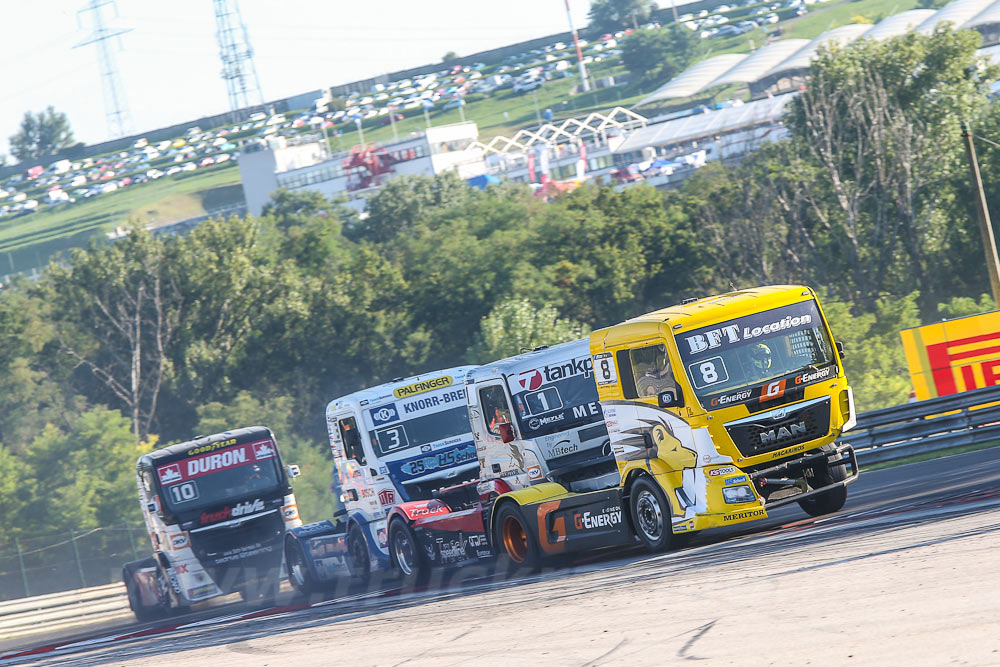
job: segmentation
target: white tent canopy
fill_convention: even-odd
[[[741,105],[704,113],[700,113],[669,121],[648,126],[631,133],[613,152],[621,154],[640,150],[644,147],[670,145],[697,139],[709,135],[722,134],[746,127],[778,122],[784,116],[787,105],[798,93],[792,93],[770,98],[761,99]]]
[[[916,9],[889,16],[881,21],[865,34],[865,38],[876,40],[884,40],[904,34],[915,28],[938,11],[931,9]]]
[[[820,48],[826,46],[847,44],[863,35],[873,28],[869,24],[848,24],[825,32],[810,42],[784,61],[775,66],[761,78],[781,73],[808,68]]]
[[[708,84],[706,88],[723,85],[738,83],[750,83],[759,79],[762,75],[810,42],[806,39],[788,39],[776,41],[752,52],[749,56]]]
[[[987,8],[993,0],[955,0],[941,9],[917,26],[915,30],[922,33],[931,33],[940,22],[949,21],[957,28],[961,27],[968,21]]]
[[[705,88],[708,83],[733,67],[747,57],[747,54],[725,54],[706,59],[689,68],[656,90],[635,106],[640,106],[656,101],[673,98],[683,98],[691,96]]]

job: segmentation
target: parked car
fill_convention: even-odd
[[[542,87],[544,83],[541,78],[528,78],[530,79],[521,80],[514,84],[513,89],[514,93],[521,94],[535,90]]]

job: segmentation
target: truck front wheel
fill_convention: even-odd
[[[406,585],[419,585],[426,582],[429,572],[429,565],[426,557],[419,545],[411,528],[401,519],[396,518],[391,521],[389,528],[389,538],[390,554],[393,562]]]
[[[494,546],[501,566],[505,565],[511,570],[522,569],[533,572],[539,569],[541,561],[537,542],[521,512],[516,504],[508,502],[501,506],[498,512],[495,527]]]
[[[671,512],[669,504],[658,484],[654,481],[644,476],[635,481],[630,492],[630,508],[632,523],[636,534],[649,551],[658,552],[670,548],[672,531],[670,523]]]
[[[143,603],[143,598],[136,577],[136,572],[143,567],[159,567],[154,559],[150,558],[140,562],[125,564],[122,574],[126,588],[129,604],[137,620],[141,622],[153,621],[163,617],[167,614],[168,608],[160,604],[148,606]],[[160,594],[159,577],[157,577],[157,596],[162,600]]]
[[[820,494],[798,501],[801,508],[811,516],[816,517],[832,513],[841,509],[846,502],[848,491],[846,486],[839,486]],[[813,468],[813,477],[810,485],[814,487],[820,487],[842,481],[847,478],[847,470],[846,465],[829,466],[825,459]],[[836,449],[835,445],[826,445],[821,449],[831,455],[835,455]]]
[[[318,589],[317,582],[307,561],[301,544],[295,538],[287,537],[285,545],[285,557],[289,580],[295,590],[303,596],[309,596]]]

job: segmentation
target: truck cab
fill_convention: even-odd
[[[390,568],[386,514],[399,503],[408,502],[417,511],[428,504],[435,490],[479,477],[475,445],[468,425],[465,379],[472,366],[462,366],[394,381],[332,400],[327,407],[327,424],[334,464],[332,489],[342,506],[333,519],[304,526],[291,532],[285,542],[291,581],[300,592],[308,593],[344,577],[364,581],[374,572]]]
[[[495,557],[493,538],[489,525],[494,503],[512,491],[557,482],[578,492],[618,489],[620,479],[594,382],[588,339],[546,347],[478,367],[470,372],[465,384],[469,423],[476,442],[478,479],[438,490],[430,504],[401,503],[389,512],[389,543],[393,564],[406,579],[421,580],[434,567],[465,565]]]
[[[139,500],[154,552],[152,557],[125,564],[123,574],[130,605],[138,620],[148,620],[184,609],[193,603],[238,591],[244,599],[273,598],[283,575],[283,542],[286,531],[301,525],[289,479],[299,474],[297,466],[284,467],[273,433],[263,426],[232,430],[167,447],[139,457],[136,470]]]
[[[848,484],[857,478],[858,464],[852,447],[834,441],[856,422],[853,395],[843,371],[841,346],[835,343],[813,290],[800,286],[770,286],[685,302],[592,333],[590,338],[593,372],[620,481],[614,492],[579,491],[557,480],[506,494],[494,507],[491,528],[513,561],[536,565],[541,557],[573,550],[640,541],[653,551],[669,548],[674,535],[765,518],[769,509],[795,501],[811,516],[837,511],[846,501]]]

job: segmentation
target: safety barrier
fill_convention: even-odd
[[[1000,402],[1000,385],[859,414],[857,426],[842,437],[841,442],[852,444],[857,451],[859,463],[872,464],[891,461],[918,454],[934,452],[954,447],[976,444],[1000,439],[1000,405],[989,405]]]
[[[6,639],[44,631],[52,631],[132,617],[123,583],[115,583],[90,588],[19,599],[0,603],[0,638]]]

